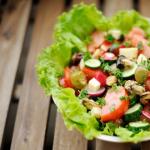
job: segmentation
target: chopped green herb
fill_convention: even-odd
[[[106,39],[107,41],[112,42],[114,41],[114,37],[110,34],[107,34]]]
[[[108,124],[107,122],[102,132],[103,134],[110,135],[114,135],[115,131],[115,130],[117,127],[117,125],[112,122],[108,122]]]
[[[129,95],[130,105],[130,107],[134,106],[137,102],[138,100],[139,102],[140,97],[138,95],[132,94],[133,95]]]
[[[91,52],[85,52],[84,55],[83,60],[85,61],[92,58],[91,54],[89,53]]]
[[[111,72],[118,78],[122,78],[122,74],[121,70],[117,68],[114,72]]]
[[[78,98],[81,99],[85,98],[88,94],[88,91],[86,90],[81,90],[80,94],[79,94]]]
[[[126,47],[129,47],[131,44],[131,42],[129,41],[125,41],[123,45]]]
[[[98,98],[96,102],[101,106],[104,106],[106,103],[105,99],[103,98]]]
[[[121,95],[120,100],[129,100],[129,97],[127,96],[122,96]]]
[[[141,41],[139,42],[137,48],[138,46],[138,50],[142,50],[143,48],[143,43]]]
[[[115,82],[112,86],[112,88],[114,91],[118,90],[118,87],[116,83]]]
[[[100,66],[102,70],[104,70],[106,72],[110,72],[111,70],[109,63],[107,62],[102,58],[99,59],[101,63],[101,66]]]
[[[146,62],[146,60],[141,62],[140,65],[149,70],[150,72],[150,60],[149,58]]]

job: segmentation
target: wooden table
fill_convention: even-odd
[[[56,112],[56,107],[50,97],[46,97],[37,82],[35,71],[35,65],[37,56],[43,47],[45,47],[52,43],[52,34],[54,25],[56,21],[56,17],[65,10],[68,11],[73,4],[81,2],[81,0],[64,1],[62,0],[34,0],[33,2],[30,0],[0,0],[0,149],[5,150],[9,149],[14,150],[40,150],[44,149],[62,150],[123,150],[135,149],[150,150],[150,142],[140,143],[139,145],[121,144],[117,144],[99,141],[100,140],[88,141],[77,131],[68,131],[65,126],[59,113]],[[146,16],[150,18],[149,8],[150,4],[150,0],[85,0],[84,3],[95,3],[99,9],[101,9],[106,16],[110,16],[117,11],[121,9],[136,9]]]

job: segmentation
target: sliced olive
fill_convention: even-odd
[[[137,68],[135,72],[135,80],[139,83],[141,84],[145,82],[148,76],[148,70],[145,68],[140,66],[140,67]]]
[[[118,40],[118,41],[123,42],[125,38],[123,34],[121,34]]]
[[[82,54],[80,53],[75,53],[72,57],[71,65],[78,65],[80,61],[82,58]]]
[[[126,58],[125,56],[121,55],[120,55],[117,61],[117,68],[122,69],[124,69],[124,63],[121,61]]]

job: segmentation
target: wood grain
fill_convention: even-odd
[[[59,15],[63,8],[63,0],[54,0],[56,1],[48,0],[41,0],[37,9],[37,13],[36,15],[31,44],[27,61],[25,72],[23,84],[21,96],[19,104],[15,126],[13,137],[12,141],[11,150],[42,150],[44,141],[46,127],[48,114],[49,102],[49,97],[46,97],[39,85],[37,81],[37,79],[35,71],[35,67],[37,56],[41,50],[42,49],[47,46],[52,42],[52,38],[53,27],[56,21],[56,17]]]
[[[148,0],[140,0],[139,3],[139,9],[141,14],[147,17],[150,17],[150,1]]]
[[[74,130],[75,131],[68,131],[65,126],[63,121],[59,113],[57,113],[56,123],[55,134],[54,141],[53,150],[87,150],[87,142],[83,136],[78,132]]]
[[[98,7],[99,1],[100,0],[73,0],[73,4],[77,4],[82,2],[86,4],[93,4],[93,3],[97,5]]]
[[[9,105],[11,98],[12,91],[15,78],[18,64],[20,55],[22,48],[25,33],[30,11],[31,5],[31,1],[21,0],[22,1],[14,0],[16,1],[11,1],[11,3],[9,3],[8,7],[5,11],[0,26],[0,144],[1,146],[2,137],[6,119]]]
[[[109,16],[110,16],[117,12],[118,11],[124,9],[122,10],[132,9],[133,6],[131,5],[133,5],[131,0],[105,0],[104,11],[104,15]],[[98,140],[96,140],[96,150],[105,150],[103,149],[112,150],[127,150],[131,149],[131,145],[129,144],[122,144],[114,143],[106,142]]]
[[[111,16],[115,13],[120,10],[128,10],[133,8],[133,5],[132,0],[105,0],[104,13],[106,16]]]
[[[141,14],[147,17],[150,17],[150,1],[148,0],[140,0],[139,3],[139,10]],[[141,143],[141,149],[144,150],[148,150],[150,146],[150,140],[149,142],[145,142]]]

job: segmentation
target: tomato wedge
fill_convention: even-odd
[[[93,78],[97,79],[101,84],[101,86],[105,86],[106,84],[106,80],[107,76],[106,73],[98,69],[93,69],[85,67],[84,67],[82,71],[83,71],[83,74],[84,72],[88,80],[92,79]]]
[[[109,89],[105,97],[106,104],[102,108],[101,120],[104,122],[111,121],[113,121],[122,117],[127,110],[129,106],[129,100],[123,99],[120,98],[123,97],[127,96],[127,94],[125,88],[121,86],[118,86],[117,89]]]
[[[64,79],[63,83],[64,81],[64,86],[67,87],[68,87],[72,88],[73,86],[71,82],[70,73],[71,75],[71,69],[68,67],[66,67],[64,71],[64,77],[63,81]]]
[[[145,82],[145,89],[148,91],[150,91],[150,76],[148,76],[147,80]]]

